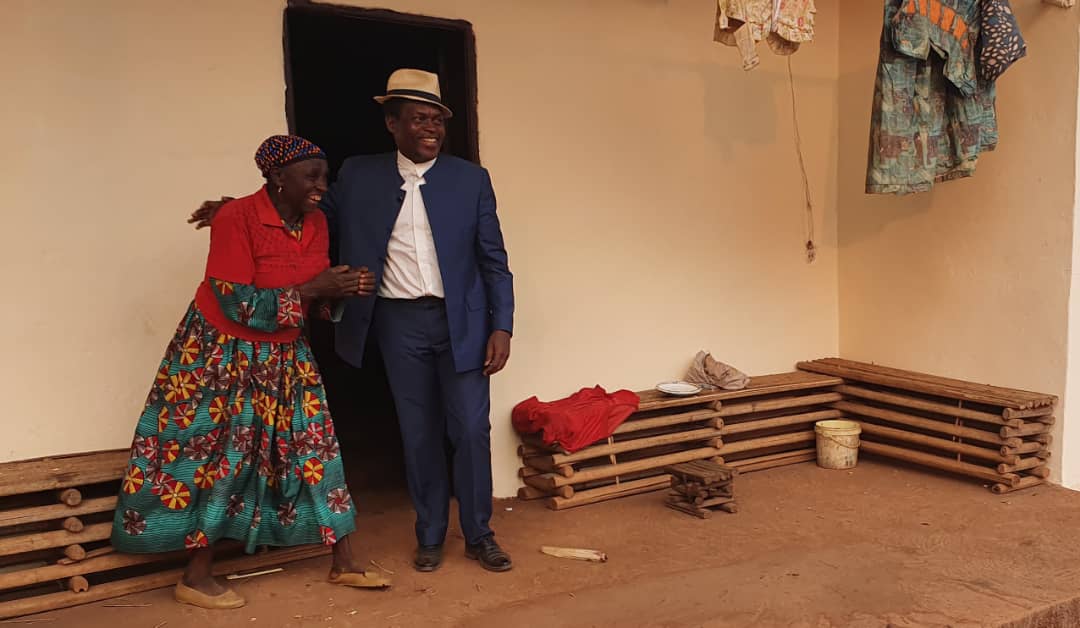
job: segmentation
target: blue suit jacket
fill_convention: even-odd
[[[443,154],[425,174],[421,190],[433,235],[441,274],[455,366],[459,373],[483,367],[487,341],[493,329],[513,333],[513,282],[496,209],[496,200],[487,170],[463,159]],[[403,180],[398,171],[396,152],[352,157],[346,161],[322,202],[330,232],[332,261],[354,267],[367,266],[375,273],[377,285],[381,284],[389,239],[404,199]],[[348,299],[343,316],[336,330],[336,350],[344,360],[360,367],[374,307],[374,297]]]

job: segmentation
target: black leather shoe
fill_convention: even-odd
[[[510,570],[513,565],[510,557],[507,553],[503,551],[493,538],[489,536],[483,539],[478,544],[466,544],[465,556],[470,559],[478,560],[483,568],[495,572],[502,572]]]
[[[437,545],[433,546],[418,546],[414,560],[414,567],[417,571],[424,572],[432,572],[436,570],[441,566],[443,557],[443,549],[442,545]]]

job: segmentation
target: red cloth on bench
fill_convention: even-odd
[[[611,436],[617,427],[638,409],[640,398],[629,390],[620,390],[609,394],[601,386],[591,388],[585,388],[567,398],[551,402],[541,402],[534,396],[518,404],[512,411],[512,424],[519,433],[528,434],[540,432],[543,442],[550,447],[556,445],[569,452],[577,451],[597,441]]]

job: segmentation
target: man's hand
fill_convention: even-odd
[[[195,224],[195,229],[200,229],[210,226],[213,218],[221,207],[228,202],[235,198],[223,196],[220,201],[204,201],[196,211],[192,213],[188,220],[188,224]]]
[[[489,376],[496,374],[504,368],[510,356],[511,334],[503,330],[496,330],[490,336],[487,344],[486,357],[484,368],[484,375]]]
[[[365,266],[363,266],[357,269],[360,274],[358,285],[358,290],[357,295],[362,297],[371,296],[375,290],[375,275]]]

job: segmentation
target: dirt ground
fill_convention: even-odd
[[[210,612],[174,604],[169,589],[129,596],[120,601],[133,607],[103,607],[109,601],[34,616],[46,628],[316,627],[385,626],[732,626],[868,627],[1080,626],[1080,493],[1048,487],[1000,497],[972,482],[866,461],[853,471],[826,471],[809,464],[742,476],[735,486],[741,512],[701,521],[663,507],[661,492],[560,512],[547,511],[540,503],[503,502],[497,505],[494,528],[517,565],[509,574],[491,574],[463,557],[463,541],[457,527],[452,528],[443,569],[428,575],[411,570],[412,516],[405,495],[359,495],[362,556],[395,573],[395,587],[389,592],[353,591],[324,583],[328,558],[286,565],[286,572],[253,578],[237,587],[250,603],[241,610]],[[610,555],[607,563],[595,564],[552,558],[538,552],[539,545],[596,548]]]

